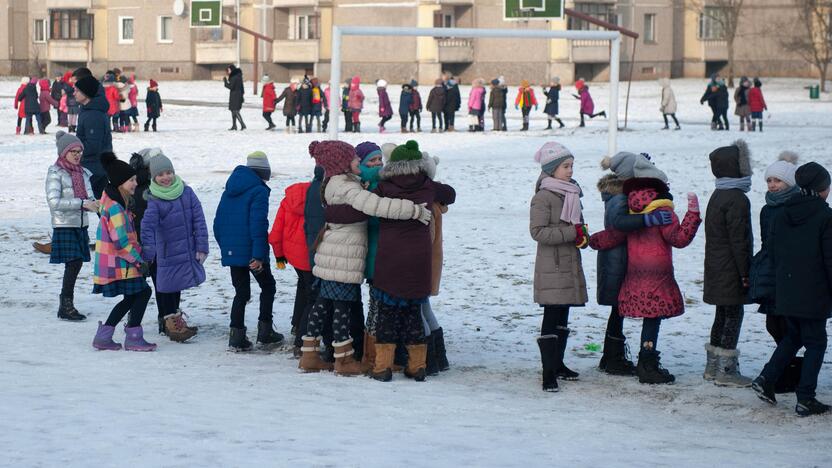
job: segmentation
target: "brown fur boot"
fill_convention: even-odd
[[[184,342],[196,335],[198,331],[194,328],[188,327],[183,317],[181,312],[177,311],[176,313],[164,317],[166,335],[174,342]]]
[[[425,380],[426,372],[426,368],[427,344],[420,344],[418,345],[407,345],[408,355],[408,365],[404,372],[406,376],[420,382]]]
[[[320,358],[319,350],[320,338],[316,338],[305,336],[303,338],[302,336],[303,346],[301,347],[302,355],[298,366],[301,371],[306,373],[317,372],[324,370],[332,370],[333,365],[324,361]]]
[[[355,360],[353,356],[354,352],[352,345],[353,341],[351,337],[349,340],[337,343],[333,343],[334,355],[336,359],[335,366],[335,373],[339,375],[350,376],[360,375],[364,373],[361,363]]]
[[[372,371],[375,364],[376,350],[375,346],[376,340],[375,336],[373,336],[365,332],[363,346],[364,350],[362,360],[362,368],[364,373],[368,373]]]
[[[387,382],[392,380],[392,369],[396,344],[383,344],[375,343],[375,360],[372,372],[372,377],[376,380]]]

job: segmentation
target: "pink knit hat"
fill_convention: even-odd
[[[344,142],[331,140],[325,141],[313,141],[309,146],[309,154],[316,160],[316,164],[324,168],[326,178],[350,172],[350,167],[353,160],[357,157],[355,149],[352,145]]]
[[[555,142],[546,142],[535,154],[535,161],[541,164],[541,168],[543,172],[550,174],[556,170],[558,166],[566,160],[570,158],[575,159],[571,152],[564,146]]]

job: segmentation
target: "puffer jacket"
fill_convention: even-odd
[[[138,268],[141,261],[141,247],[138,241],[134,226],[132,213],[124,207],[123,199],[117,189],[111,185],[107,185],[100,200],[101,204],[99,211],[100,217],[95,246],[94,267],[94,285],[104,285],[124,279],[141,278],[142,274]]]
[[[59,102],[52,97],[49,85],[50,85],[48,79],[43,79],[39,81],[40,88],[39,103],[40,113],[49,112],[52,107],[58,108]]]
[[[132,107],[129,96],[132,86],[127,83],[119,82],[115,84],[119,92],[119,111],[127,111]]]
[[[25,103],[26,102],[20,103],[24,99],[20,97],[26,89],[27,85],[23,84],[22,83],[16,92],[14,102],[14,108],[18,110],[17,114],[19,118],[26,118]]]
[[[274,83],[270,82],[263,85],[261,93],[262,97],[262,108],[263,112],[273,112],[275,109],[276,91],[275,93]]]
[[[774,311],[776,284],[776,275],[772,259],[771,229],[774,221],[784,210],[784,203],[778,204],[768,203],[760,210],[760,226],[761,250],[751,259],[749,298],[753,301],[761,305],[759,312],[764,313],[770,313]]]
[[[363,110],[364,95],[360,88],[360,78],[356,75],[352,80],[350,85],[348,97],[348,105],[350,110],[354,112]]]
[[[21,106],[24,107],[25,115],[34,115],[40,113],[39,94],[35,83],[30,82],[18,96],[17,101],[22,103]]]
[[[105,87],[105,94],[108,104],[108,108],[107,113],[110,117],[119,113],[119,102],[121,98],[121,94],[115,83],[111,83]]]
[[[365,265],[368,247],[368,234],[367,221],[348,224],[327,223],[315,254],[313,272],[314,276],[326,280],[344,283],[359,284],[364,280]],[[353,174],[342,174],[328,178],[324,190],[324,202],[328,205],[348,205],[367,215],[382,218],[402,220],[412,219],[417,210],[416,205],[409,200],[384,198],[364,189],[358,176]]]
[[[267,240],[268,234],[268,210],[270,189],[251,168],[241,165],[236,167],[227,181],[213,221],[213,232],[220,249],[223,266],[248,266],[252,258],[266,263],[269,257]]]
[[[65,227],[85,227],[89,226],[87,213],[82,207],[85,200],[75,197],[72,185],[71,174],[57,165],[53,165],[48,168],[45,186],[47,201],[50,209],[52,228]],[[94,201],[90,178],[92,174],[88,169],[83,169],[85,186],[89,199]]]
[[[276,258],[284,258],[294,267],[303,271],[311,271],[309,255],[304,229],[304,212],[306,203],[307,193],[311,182],[293,184],[286,188],[284,198],[281,202],[270,233],[268,237],[268,241],[272,248]]]
[[[285,100],[282,111],[283,115],[287,117],[294,117],[297,113],[297,91],[290,86],[283,89],[281,95],[274,101],[275,105],[276,105],[282,101]]]
[[[675,114],[677,110],[677,104],[674,93],[670,85],[669,80],[665,79],[659,81],[662,87],[661,96],[661,104],[660,111],[664,114]]]
[[[481,86],[475,86],[471,91],[469,95],[468,104],[469,111],[471,110],[478,111],[482,109],[482,103],[485,92],[485,88]]]

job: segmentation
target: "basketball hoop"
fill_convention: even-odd
[[[516,9],[515,17],[517,18],[518,22],[524,26],[528,26],[530,19],[534,16],[535,10],[534,8],[521,8]]]

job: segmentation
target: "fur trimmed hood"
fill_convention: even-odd
[[[606,174],[597,182],[597,189],[603,194],[614,195],[623,194],[624,180],[620,179],[616,174]]]
[[[715,149],[709,156],[713,175],[718,178],[739,178],[751,176],[753,173],[751,165],[751,155],[747,144],[744,140],[738,139],[733,144]]]
[[[426,161],[423,159],[418,160],[411,160],[405,161],[387,162],[381,170],[379,175],[382,180],[390,179],[397,176],[416,175],[420,173],[424,173],[427,174],[428,170]]]

